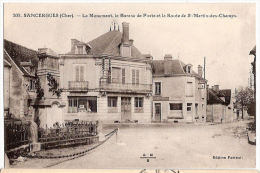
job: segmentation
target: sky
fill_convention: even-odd
[[[193,65],[193,70],[197,72],[197,65],[203,65],[204,56],[206,58],[206,78],[210,86],[216,84],[220,85],[220,89],[235,88],[248,85],[249,72],[251,67],[250,64],[253,60],[253,56],[249,56],[249,51],[256,45],[256,18],[255,14],[256,8],[254,3],[196,3],[191,4],[175,3],[156,3],[152,4],[138,3],[129,4],[125,3],[118,4],[88,3],[83,4],[77,3],[72,4],[66,3],[32,4],[17,4],[13,3],[4,5],[4,38],[32,49],[36,50],[39,48],[46,47],[50,48],[60,55],[70,51],[70,39],[75,38],[83,42],[87,42],[109,31],[112,21],[116,21],[122,30],[122,22],[128,22],[130,25],[130,38],[134,40],[134,44],[143,54],[148,53],[152,55],[155,60],[163,59],[165,54],[172,54],[173,59],[179,59],[185,63],[189,63]],[[232,18],[225,18],[185,17],[181,18],[175,17],[128,17],[96,18],[76,17],[76,15],[87,15],[91,13],[96,14],[125,14],[134,15],[153,14],[174,14],[182,15],[195,14],[216,15],[223,14],[237,16]],[[25,13],[44,13],[73,14],[75,18],[39,18],[13,17],[14,12],[22,15]]]

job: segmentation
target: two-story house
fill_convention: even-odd
[[[202,67],[198,65],[198,73],[195,73],[192,69],[192,64],[185,64],[181,61],[177,59],[172,59],[172,56],[168,54],[169,55],[165,55],[164,60],[153,60],[152,64],[153,72],[153,115],[152,120],[157,122],[160,121],[168,122],[166,121],[181,122],[192,122],[200,120],[204,122],[206,119],[206,100],[207,102],[206,93],[206,80],[202,76]]]
[[[133,45],[133,40],[129,39],[129,24],[124,22],[122,25],[122,33],[116,27],[108,32],[87,43],[82,42],[75,39],[71,39],[71,49],[68,53],[60,55],[60,86],[63,90],[61,100],[67,104],[63,110],[63,116],[64,120],[100,120],[106,122],[151,122],[151,117],[152,87],[151,56],[141,54],[139,50]]]

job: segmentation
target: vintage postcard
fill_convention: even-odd
[[[3,66],[3,85],[4,101],[3,105],[5,168],[29,168],[126,169],[134,169],[129,172],[170,172],[179,171],[175,169],[256,168],[256,64],[256,3],[24,3],[12,3],[4,2],[3,7],[4,12],[3,20],[4,28],[2,60]],[[187,173],[192,171],[180,171]]]

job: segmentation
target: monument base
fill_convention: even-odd
[[[41,143],[33,143],[31,144],[30,145],[30,152],[34,152],[42,150],[41,149]]]

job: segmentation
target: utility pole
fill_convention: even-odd
[[[205,75],[206,71],[205,69],[206,65],[206,57],[204,57],[204,69],[203,67],[204,73],[204,80],[206,80],[206,73]]]

